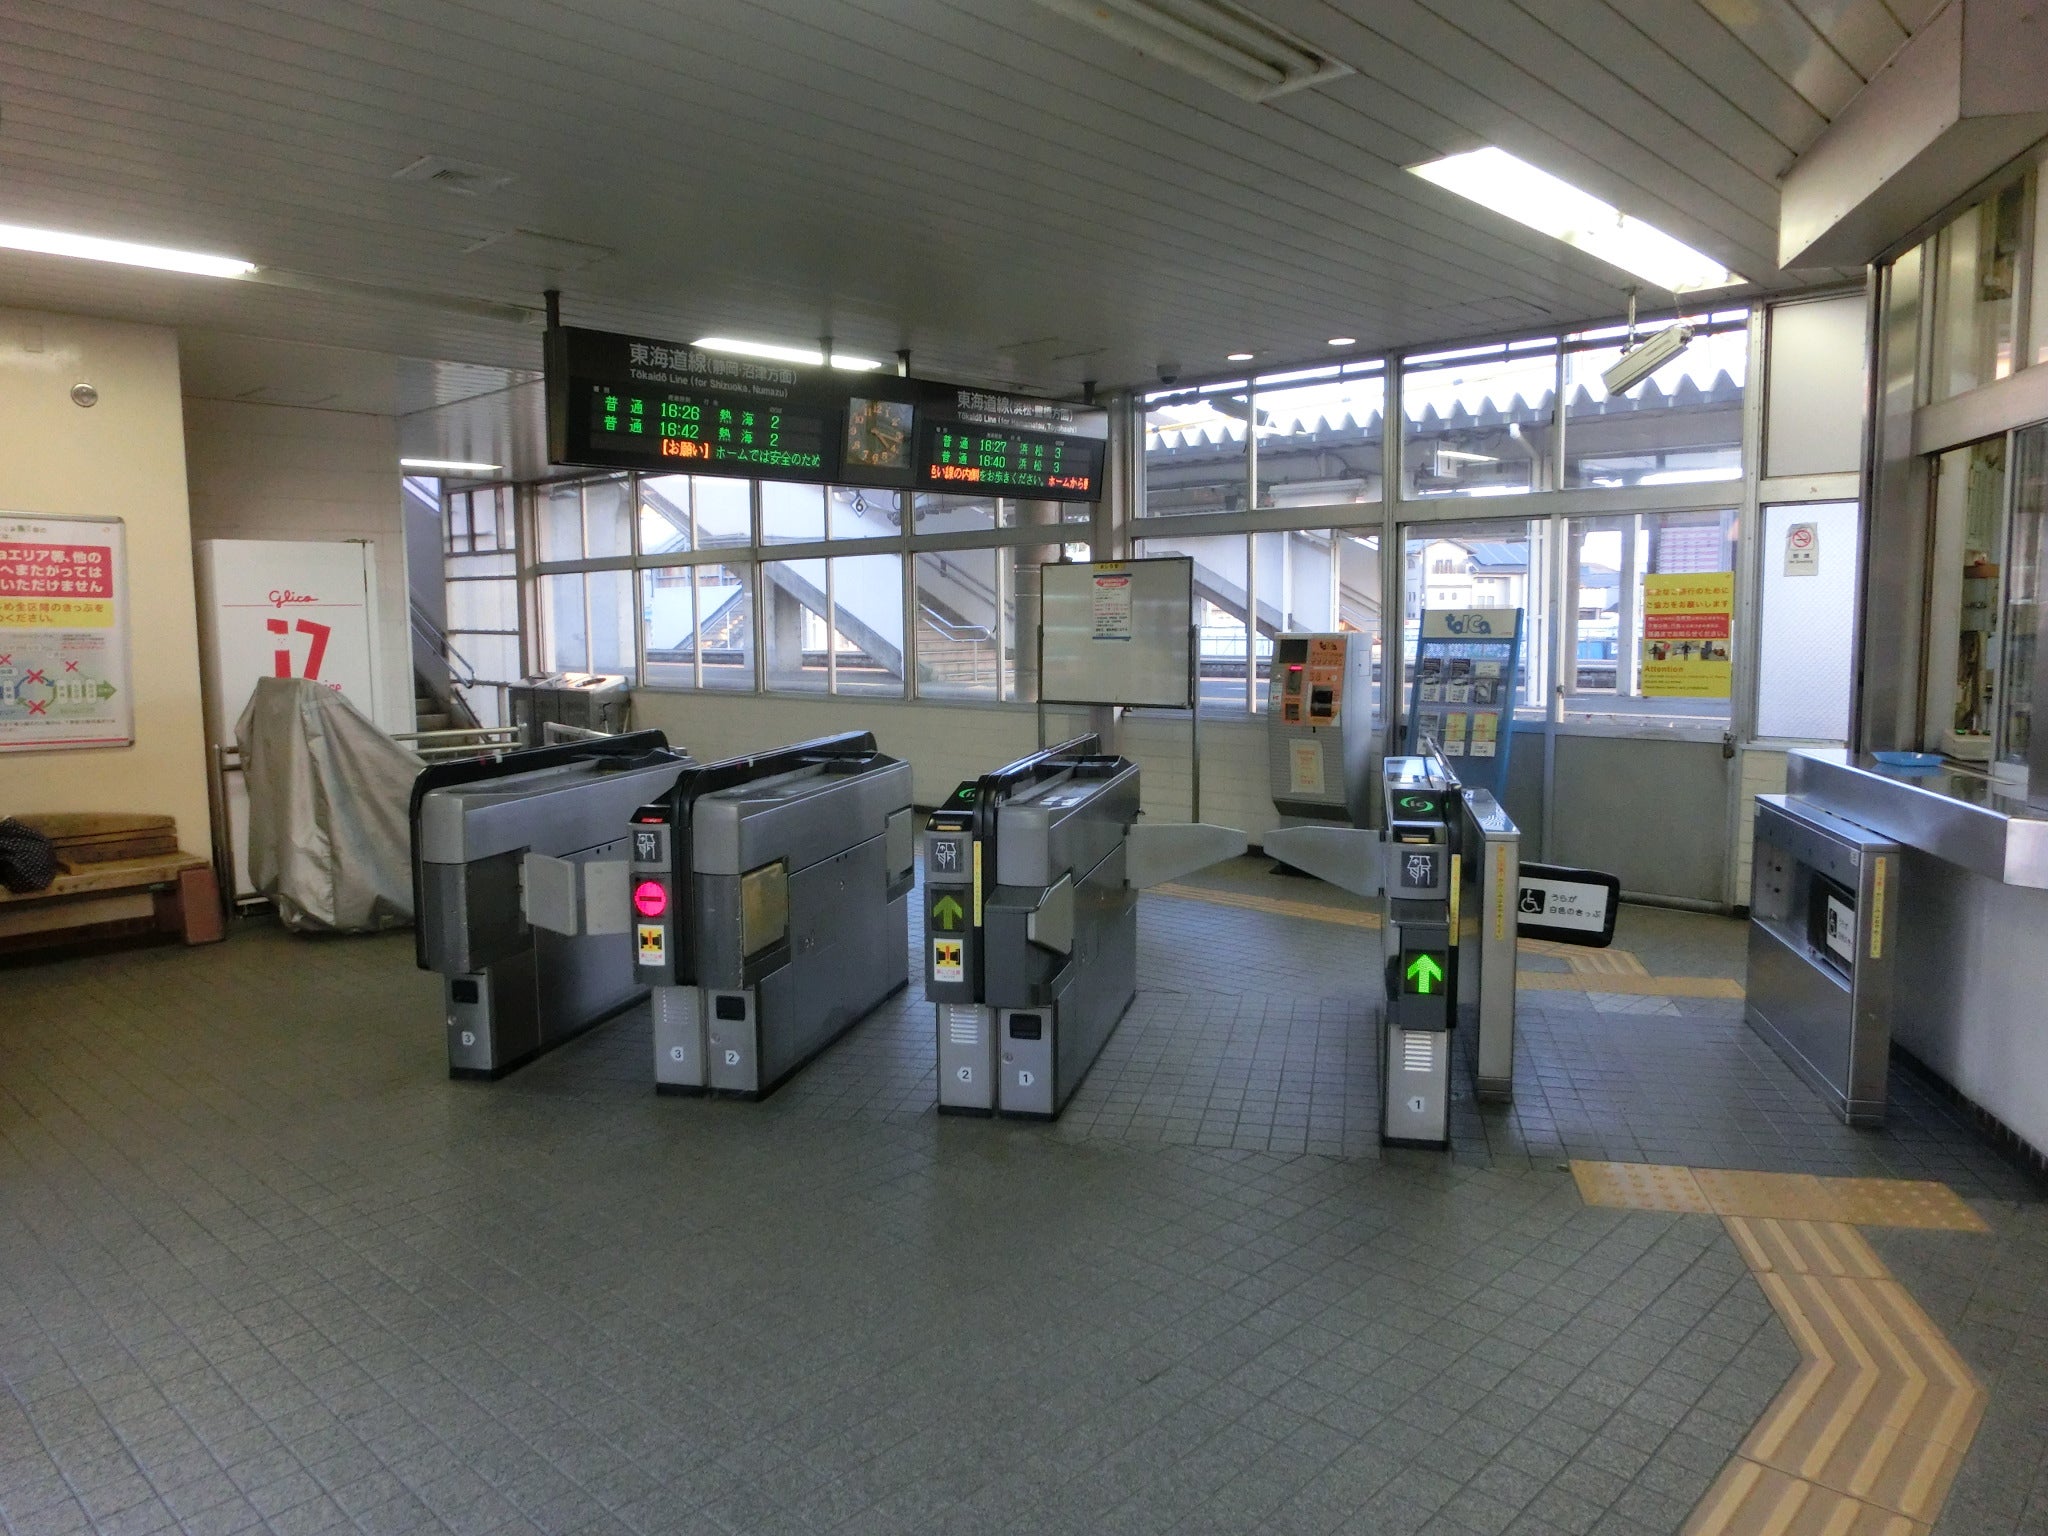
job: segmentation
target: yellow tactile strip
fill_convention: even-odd
[[[1838,1178],[1659,1165],[1573,1161],[1572,1170],[1583,1198],[1590,1205],[1635,1209],[1710,1213],[1727,1217],[1778,1218],[1831,1223],[1974,1231],[1988,1231],[1984,1221],[1945,1185],[1934,1181]]]
[[[1168,882],[1150,888],[1150,893],[1319,922],[1376,930],[1384,926],[1380,913],[1331,906],[1320,903],[1261,896],[1248,893]]]
[[[1802,1363],[1717,1479],[1684,1528],[1686,1536],[1927,1536],[1984,1413],[1986,1394],[1965,1362],[1855,1229],[1859,1223],[1985,1231],[1984,1222],[1944,1185],[1926,1182],[1830,1178],[1651,1165],[1574,1162],[1572,1172],[1589,1204],[1635,1209],[1720,1214],[1740,1252],[1801,1351]]]
[[[1741,1000],[1745,994],[1742,982],[1726,977],[1667,977],[1650,975],[1636,954],[1620,949],[1597,950],[1545,941],[1520,939],[1521,952],[1566,960],[1569,973],[1519,972],[1518,990],[1585,991],[1646,996],[1706,998]],[[1380,913],[1170,881],[1151,888],[1153,894],[1367,930],[1378,930],[1384,925]]]

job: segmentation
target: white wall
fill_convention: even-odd
[[[176,337],[169,330],[14,310],[0,310],[0,509],[67,515],[117,515],[125,520],[135,744],[130,747],[0,755],[0,812],[128,811],[173,815],[183,847],[203,853],[209,849],[209,819],[200,694],[193,569]],[[100,399],[90,410],[74,405],[68,393],[80,381],[94,384]]]
[[[388,732],[414,729],[405,521],[396,420],[391,416],[190,398],[184,404],[193,539],[368,540],[374,545],[379,659],[375,719]],[[238,702],[223,712],[230,721],[240,712]]]
[[[913,764],[913,794],[920,805],[935,805],[958,785],[1037,749],[1037,718],[1033,710],[949,703],[717,694],[639,689],[633,695],[635,727],[664,729],[673,743],[703,760],[762,750],[837,731],[873,730],[882,749]],[[1258,835],[1279,821],[1267,791],[1263,723],[1203,721],[1203,819]],[[1127,717],[1120,726],[1119,748],[1140,765],[1144,808],[1150,818],[1179,821],[1189,817],[1189,736],[1186,716]],[[1086,711],[1050,710],[1047,717],[1047,740],[1054,742],[1087,729]]]

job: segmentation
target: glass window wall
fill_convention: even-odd
[[[1932,354],[1931,397],[1942,400],[2008,376],[2015,366],[2020,297],[2019,272],[2030,182],[2020,179],[1962,215],[1936,236],[1933,270],[1934,330]]]
[[[1650,486],[1740,480],[1743,466],[1743,402],[1748,352],[1747,314],[1739,313],[1700,317],[1684,322],[1696,331],[1686,348],[1642,382],[1617,396],[1607,392],[1602,375],[1623,357],[1626,327],[1583,332],[1566,338],[1563,360],[1565,405],[1565,487],[1574,488]],[[1664,326],[1638,329],[1639,344]]]
[[[1145,516],[1241,511],[1245,508],[1248,479],[1248,440],[1251,417],[1249,382],[1241,380],[1182,392],[1147,396],[1145,412]]]
[[[1498,346],[1410,356],[1402,361],[1403,494],[1411,497],[1492,496],[1552,489],[1558,344],[1554,338],[1540,338]]]
[[[1382,492],[1385,379],[1382,362],[1369,362],[1264,376],[1254,386],[1258,505],[1262,507],[1300,507],[1380,501]]]
[[[1841,744],[1847,741],[1852,677],[1860,518],[1856,502],[1767,506],[1763,509],[1760,574],[1756,736]]]

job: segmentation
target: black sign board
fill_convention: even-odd
[[[1524,861],[1520,864],[1517,897],[1517,936],[1589,947],[1606,947],[1612,943],[1620,904],[1620,881],[1615,875],[1593,870],[1546,865]]]
[[[550,460],[556,464],[1005,495],[1032,500],[1095,501],[1101,496],[1107,416],[1099,410],[1038,398],[879,374],[858,374],[727,355],[670,342],[561,326],[546,336],[546,381]]]

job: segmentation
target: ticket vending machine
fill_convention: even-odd
[[[1274,805],[1284,816],[1365,826],[1372,809],[1370,767],[1373,736],[1371,713],[1369,637],[1359,631],[1322,634],[1283,634],[1275,637],[1267,705],[1269,784]]]

